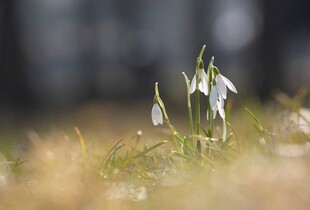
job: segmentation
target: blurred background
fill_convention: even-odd
[[[257,95],[262,99],[268,99],[276,87],[288,93],[295,93],[298,88],[302,86],[309,88],[310,74],[310,2],[299,0],[292,1],[288,0],[277,1],[263,0],[171,0],[91,0],[87,1],[77,0],[1,0],[0,8],[0,109],[9,115],[22,110],[67,110],[93,100],[108,101],[130,101],[152,99],[154,82],[159,81],[161,93],[177,104],[180,100],[184,100],[184,80],[181,72],[185,71],[190,79],[194,75],[196,58],[203,44],[208,45],[203,59],[207,63],[211,56],[215,55],[215,63],[223,74],[232,80],[239,92],[238,97],[246,97],[250,95]]]

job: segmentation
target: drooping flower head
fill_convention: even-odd
[[[219,69],[215,66],[213,66],[212,71],[212,78],[211,89],[209,99],[210,105],[214,113],[214,117],[216,116],[216,112],[219,111],[219,113],[222,119],[225,119],[224,101],[227,97],[227,87],[232,91],[236,93],[237,93],[237,91],[235,87],[231,81],[227,78],[220,74]]]
[[[198,69],[191,82],[190,89],[190,94],[194,93],[198,86],[198,91],[199,90],[207,96],[209,93],[208,77],[204,69],[204,64],[202,60],[200,59],[196,62],[200,63],[198,65]],[[198,81],[198,85],[197,84]]]
[[[207,96],[209,93],[209,87],[207,81],[207,74],[206,74],[204,69],[200,69],[198,70],[199,78],[198,85],[198,89]],[[196,81],[197,83],[197,75],[195,74],[191,82],[190,91],[191,95],[194,91],[195,92],[197,86]]]
[[[152,122],[154,126],[157,126],[159,124],[163,124],[163,114],[161,109],[157,101],[157,99],[156,101],[154,97],[153,108],[152,106],[151,116]]]
[[[217,115],[217,110],[219,113],[221,118],[224,120],[226,116],[224,106],[224,99],[222,97],[218,97],[216,101],[214,106],[212,107],[213,115],[213,119],[215,119]],[[207,120],[209,120],[209,110],[207,110]]]
[[[226,99],[227,97],[227,86],[232,92],[237,93],[237,91],[235,87],[231,81],[227,78],[225,76],[221,75],[217,67],[215,66],[214,65],[213,72],[215,77],[214,79],[217,91],[221,95],[223,99]]]

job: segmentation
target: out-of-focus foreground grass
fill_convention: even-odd
[[[19,139],[14,139],[10,142],[5,139],[1,142],[0,189],[0,209],[103,209],[269,209],[310,209],[310,125],[292,112],[273,102],[264,106],[257,103],[246,102],[248,108],[257,116],[266,133],[266,139],[262,140],[260,134],[252,127],[253,119],[241,104],[232,111],[230,122],[236,134],[231,146],[233,150],[228,154],[221,154],[219,158],[203,162],[191,162],[171,154],[172,145],[166,129],[152,126],[150,118],[150,104],[141,103],[128,105],[104,104],[93,104],[85,106],[65,116],[35,120],[28,129],[24,129]],[[172,114],[171,119],[180,130],[186,129],[186,115],[178,115],[179,111],[167,105]],[[165,140],[169,141],[153,150],[146,150]],[[302,115],[310,118],[308,109],[302,109]]]

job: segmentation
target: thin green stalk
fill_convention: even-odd
[[[222,139],[223,137],[223,142],[225,142],[227,138],[227,123],[226,119],[223,119],[223,132]]]
[[[208,137],[212,138],[213,136],[213,120],[214,122],[213,115],[213,111],[210,104],[209,99],[207,103],[208,105],[208,112],[209,126],[209,130],[208,128],[209,133],[207,134],[211,135]]]
[[[184,72],[181,73],[184,75],[184,76],[186,84],[187,96],[187,104],[188,110],[189,124],[190,134],[190,138],[193,142],[192,138],[193,139],[194,132],[193,121],[192,110],[191,106],[190,91],[190,81]]]
[[[196,136],[199,136],[200,134],[200,95],[199,90],[196,89]],[[198,143],[199,139],[198,138],[195,142],[194,140],[194,146],[193,146],[195,150],[197,149],[197,145],[199,145]]]
[[[200,95],[199,90],[196,90],[196,135],[199,136],[200,134]]]
[[[202,49],[201,50],[198,58],[201,60],[206,47],[206,45],[203,45]]]
[[[155,94],[157,98],[159,104],[163,112],[163,113],[165,120],[166,123],[170,131],[172,138],[174,144],[178,150],[179,150],[179,149],[176,138],[175,137],[174,133],[174,129],[171,124],[167,113],[165,107],[165,106],[159,95],[158,86],[158,82],[156,82],[155,85]]]
[[[226,106],[225,110],[226,116],[224,120],[223,121],[223,136],[222,134],[223,142],[225,142],[226,141],[228,137],[227,132],[227,123],[229,122],[231,110],[232,108],[232,101],[230,100],[228,100],[226,104]]]
[[[199,84],[200,80],[201,80],[199,72],[200,70],[200,65],[203,64],[202,58],[204,51],[206,47],[204,44],[201,50],[198,59],[197,57],[196,70],[196,135],[199,136],[200,134],[200,101]],[[196,149],[197,144],[193,147]]]
[[[213,136],[213,120],[214,122],[213,115],[213,110],[210,104],[210,99],[209,101],[210,96],[206,99],[208,99],[207,103],[208,109],[208,116],[209,122],[208,126],[209,136],[211,139]],[[212,72],[213,67],[214,57],[211,57],[208,67],[207,74],[208,83],[210,92],[211,92],[212,83],[213,71]]]

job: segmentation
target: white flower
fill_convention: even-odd
[[[210,105],[212,109],[216,106],[216,104],[218,97],[218,92],[216,87],[212,85],[211,88],[211,90],[209,98]]]
[[[214,115],[215,117],[218,110],[219,113],[221,118],[224,120],[226,116],[224,106],[224,100],[220,95],[217,101],[216,105],[213,110],[214,111]]]
[[[209,99],[210,105],[213,111],[213,118],[215,119],[217,112],[218,111],[220,115],[223,120],[225,119],[224,101],[224,99],[220,93],[219,92],[217,87],[212,85],[211,87],[211,91]]]
[[[151,115],[152,121],[154,125],[155,126],[159,124],[163,124],[163,116],[162,111],[159,105],[157,104],[159,103],[154,103],[152,108]]]
[[[237,93],[237,91],[235,87],[231,81],[219,73],[218,73],[215,78],[215,85],[211,85],[211,89],[209,99],[210,105],[213,111],[213,116],[215,119],[216,115],[217,111],[218,111],[222,119],[225,119],[224,100],[225,99],[227,98],[227,87],[232,91],[236,93]]]
[[[199,68],[198,73],[200,77],[200,80],[198,86],[199,90],[206,95],[210,94],[209,93],[209,87],[207,81],[207,75],[204,70],[205,69],[200,69]],[[196,83],[197,81],[196,74],[195,74],[192,80],[190,88],[190,94],[192,94],[196,89]]]
[[[237,91],[235,87],[231,81],[227,78],[220,74],[218,74],[215,79],[216,83],[216,87],[217,91],[222,98],[225,99],[227,98],[227,90],[226,86],[227,87],[232,91],[235,93],[237,93]]]
[[[212,106],[210,101],[210,104],[213,111],[213,119],[215,119],[217,114],[217,110],[218,111],[222,119],[224,120],[226,116],[225,114],[224,103],[224,99],[220,96],[217,97],[216,88],[213,87],[214,91],[213,89],[213,92],[211,88],[210,99],[212,94],[212,100],[216,99],[215,100],[215,102],[211,102],[215,104],[213,105]],[[207,110],[207,120],[209,120],[209,110]],[[214,94],[214,93],[216,93],[215,97]]]

